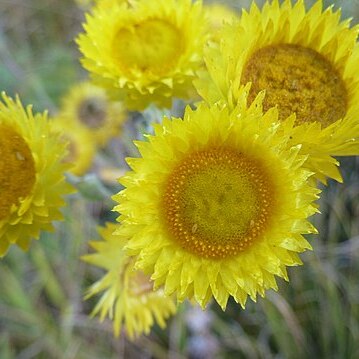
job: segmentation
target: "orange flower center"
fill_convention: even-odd
[[[344,82],[338,72],[329,61],[317,52],[309,48],[291,44],[279,44],[262,48],[252,54],[245,66],[242,76],[242,83],[252,82],[249,100],[253,101],[259,91],[266,90],[264,105],[265,110],[278,105],[280,119],[283,120],[295,112],[298,124],[317,121],[325,127],[344,117],[347,110],[347,93]]]
[[[4,219],[10,212],[13,205],[18,205],[20,200],[30,194],[36,179],[36,173],[34,160],[32,156],[30,148],[23,138],[11,128],[4,125],[0,125],[0,131],[1,135],[0,140],[0,196],[1,200],[0,205],[0,220]]]
[[[268,226],[275,203],[274,198],[274,185],[262,163],[258,160],[230,148],[212,148],[188,155],[173,171],[168,179],[163,202],[165,225],[171,237],[185,249],[203,258],[223,258],[235,255],[252,245],[264,232]]]

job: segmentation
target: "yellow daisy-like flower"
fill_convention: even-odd
[[[64,181],[64,173],[68,166],[61,162],[66,153],[65,144],[51,131],[51,124],[47,119],[46,114],[39,114],[33,115],[31,105],[24,109],[19,99],[13,100],[9,98],[3,93],[3,102],[0,102],[0,196],[1,200],[0,207],[0,256],[4,256],[11,244],[16,244],[24,250],[28,249],[31,239],[38,239],[41,230],[52,230],[52,221],[63,219],[59,209],[64,203],[63,196],[71,192],[71,186]]]
[[[53,125],[53,130],[61,134],[61,139],[68,144],[68,154],[64,157],[63,162],[70,164],[69,172],[70,172],[78,176],[84,175],[88,171],[92,164],[95,156],[97,148],[92,136],[83,127],[69,124],[68,120],[60,117],[52,119]]]
[[[153,103],[161,107],[171,107],[172,97],[188,98],[195,92],[192,83],[195,73],[203,63],[202,56],[202,49],[205,38],[206,24],[200,0],[194,3],[190,0],[143,0],[136,1],[134,6],[113,2],[112,8],[99,6],[94,9],[91,15],[87,15],[84,27],[86,33],[80,35],[77,40],[80,50],[83,54],[82,64],[91,74],[95,82],[108,90],[112,97],[124,101],[129,109],[140,110]]]
[[[207,18],[209,22],[210,35],[210,39],[216,42],[220,42],[220,34],[219,30],[222,28],[225,23],[230,23],[234,20],[239,19],[238,14],[234,10],[227,6],[223,4],[216,3],[212,3],[204,6],[204,10],[206,13]]]
[[[120,214],[121,226],[116,233],[128,236],[129,240],[126,245],[129,255],[138,255],[136,267],[150,274],[155,286],[164,285],[167,296],[176,292],[179,301],[193,297],[204,308],[212,295],[224,310],[229,294],[244,307],[248,294],[254,301],[257,294],[263,295],[267,288],[277,288],[274,275],[287,279],[286,266],[302,264],[297,254],[311,247],[301,234],[316,232],[306,218],[316,212],[312,202],[316,199],[318,191],[307,184],[311,174],[301,167],[307,156],[298,155],[301,146],[287,147],[288,137],[276,122],[277,112],[275,108],[262,115],[261,106],[262,94],[250,108],[246,109],[246,95],[242,92],[241,102],[231,113],[226,105],[219,104],[209,107],[201,103],[196,111],[187,108],[183,119],[164,119],[163,126],[155,125],[155,135],[148,135],[148,142],[135,142],[143,158],[127,159],[132,170],[119,181],[126,188],[113,197],[119,203],[115,208]]]
[[[82,127],[82,132],[86,131],[94,143],[103,146],[113,137],[118,136],[121,132],[121,127],[126,118],[126,114],[123,105],[119,102],[111,102],[103,89],[96,86],[88,82],[84,82],[73,86],[63,98],[59,116],[62,118],[63,123],[68,122],[68,127]]]
[[[222,40],[219,46],[212,46],[207,49],[205,56],[208,71],[201,74],[196,86],[201,96],[211,104],[223,98],[230,106],[234,107],[239,95],[238,89],[248,82],[253,83],[248,98],[253,100],[259,91],[267,90],[263,108],[267,109],[277,105],[279,109],[279,118],[283,120],[292,113],[296,113],[296,122],[298,126],[293,133],[293,143],[303,143],[302,153],[309,153],[308,166],[317,172],[317,177],[324,182],[327,175],[340,181],[341,177],[334,159],[330,159],[329,155],[359,155],[359,76],[357,71],[359,62],[359,47],[357,43],[358,27],[349,28],[350,20],[340,21],[340,11],[333,12],[332,7],[322,11],[322,1],[317,1],[310,10],[306,11],[303,1],[299,1],[293,5],[287,0],[280,5],[278,1],[266,2],[261,12],[254,4],[248,13],[244,10],[240,21],[226,26],[221,33]]]
[[[176,307],[172,298],[164,296],[162,288],[154,292],[150,278],[140,271],[135,271],[133,259],[127,256],[123,249],[128,239],[118,236],[113,233],[119,225],[108,223],[106,227],[100,229],[100,233],[103,240],[90,242],[91,246],[98,252],[83,256],[84,261],[103,268],[108,272],[100,280],[91,286],[86,297],[88,298],[100,292],[104,292],[101,298],[93,311],[93,315],[99,314],[102,321],[107,315],[113,320],[114,332],[117,337],[120,332],[123,324],[130,339],[131,339],[143,333],[148,334],[154,322],[157,322],[161,328],[165,327],[167,318],[176,312]]]

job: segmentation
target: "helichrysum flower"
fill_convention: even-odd
[[[97,84],[107,89],[113,98],[124,101],[129,109],[141,110],[151,103],[162,107],[171,107],[172,97],[189,98],[194,92],[192,81],[195,76],[195,72],[202,64],[202,49],[205,36],[206,24],[200,0],[194,3],[190,0],[143,0],[136,2],[131,6],[113,1],[112,6],[98,6],[93,9],[92,13],[87,15],[84,26],[85,32],[78,37],[77,42],[83,55],[82,64],[90,73]]]
[[[317,1],[310,10],[306,11],[303,0],[292,5],[290,0],[285,0],[281,5],[276,1],[266,2],[261,12],[254,3],[249,12],[243,11],[241,20],[225,27],[220,34],[221,40],[219,46],[212,46],[204,53],[208,71],[203,72],[200,79],[196,84],[198,91],[205,100],[211,103],[224,99],[230,106],[234,106],[239,96],[238,89],[248,82],[253,83],[248,97],[252,101],[260,90],[266,90],[264,109],[278,105],[280,120],[286,119],[291,113],[296,113],[296,125],[292,137],[292,143],[302,143],[302,153],[309,153],[308,166],[314,170],[318,178],[325,182],[326,176],[341,180],[336,161],[328,155],[359,155],[359,123],[358,119],[359,107],[359,47],[357,43],[358,27],[349,28],[350,20],[340,21],[340,11],[333,12],[332,7],[322,11],[322,1]]]
[[[84,175],[91,167],[96,154],[97,147],[95,142],[93,140],[93,136],[81,126],[70,124],[67,118],[56,117],[52,120],[53,124],[53,130],[61,134],[61,140],[68,143],[68,154],[63,158],[63,162],[71,165],[68,171],[78,176]]]
[[[287,279],[286,267],[302,264],[297,254],[311,247],[301,234],[316,232],[306,218],[316,212],[312,202],[316,199],[318,191],[307,184],[310,173],[301,167],[306,158],[298,154],[301,146],[287,147],[289,137],[276,122],[277,113],[275,108],[262,115],[261,108],[262,93],[251,107],[247,110],[245,94],[242,90],[241,101],[233,111],[229,112],[228,107],[219,103],[209,107],[203,103],[194,111],[187,107],[184,119],[164,119],[163,125],[155,124],[155,135],[147,135],[148,141],[136,143],[142,157],[127,159],[132,170],[119,181],[126,188],[113,197],[119,204],[114,208],[120,213],[118,234],[126,235],[129,239],[125,247],[130,255],[138,255],[136,267],[151,275],[156,287],[163,284],[167,295],[177,292],[178,300],[194,298],[203,308],[212,296],[225,309],[229,294],[244,307],[248,294],[254,301],[258,292],[262,296],[267,288],[277,288],[274,275]]]
[[[110,101],[106,93],[103,89],[96,86],[88,82],[84,82],[71,87],[62,100],[59,116],[62,120],[63,125],[67,122],[69,127],[76,128],[83,132],[85,131],[94,143],[100,146],[104,145],[112,138],[120,134],[122,125],[126,118],[126,114],[123,105],[119,102],[114,102]]]
[[[100,292],[104,292],[101,298],[93,311],[93,315],[99,314],[102,321],[108,315],[113,321],[114,332],[116,336],[120,333],[122,326],[124,326],[128,335],[132,339],[141,334],[148,334],[153,324],[157,322],[162,329],[166,324],[166,319],[176,311],[176,307],[172,298],[165,296],[161,288],[154,292],[152,282],[150,282],[150,278],[141,271],[134,270],[134,265],[133,258],[128,257],[122,249],[128,240],[112,233],[119,225],[108,223],[106,227],[100,229],[100,233],[103,239],[102,241],[93,241],[89,243],[97,252],[82,257],[84,260],[94,265],[104,268],[107,272],[101,279],[91,286],[88,291],[87,298],[92,296]]]
[[[0,256],[5,255],[10,244],[16,244],[23,249],[27,250],[32,239],[38,239],[41,230],[52,230],[52,221],[63,219],[59,209],[64,203],[63,196],[71,191],[70,185],[65,182],[64,173],[68,166],[62,163],[62,159],[66,154],[65,143],[59,140],[59,137],[51,132],[51,123],[47,121],[46,113],[33,115],[31,106],[24,109],[19,99],[13,100],[2,94],[3,102],[0,101],[0,184]]]

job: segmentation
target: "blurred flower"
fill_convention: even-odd
[[[70,128],[74,129],[79,128],[79,132],[87,132],[90,139],[96,144],[103,147],[112,137],[118,136],[121,132],[121,126],[126,119],[126,115],[122,104],[118,102],[111,102],[108,98],[104,90],[88,82],[84,82],[73,86],[63,98],[59,116],[63,124]]]
[[[340,181],[341,177],[337,166],[338,162],[329,156],[359,155],[359,78],[358,74],[359,46],[356,41],[359,27],[349,28],[349,19],[340,23],[340,11],[334,12],[331,7],[322,12],[322,1],[317,1],[309,11],[305,10],[304,1],[299,1],[293,5],[287,0],[280,5],[278,1],[266,2],[261,12],[254,3],[248,13],[244,10],[240,21],[224,27],[220,32],[221,43],[207,48],[205,59],[208,70],[200,74],[201,79],[195,84],[201,96],[211,104],[223,98],[233,108],[239,96],[238,89],[248,82],[252,83],[249,100],[253,100],[260,90],[266,90],[264,110],[277,105],[279,109],[279,117],[282,121],[292,113],[296,113],[296,125],[303,124],[294,129],[292,136],[292,144],[302,144],[302,154],[310,153],[307,165],[315,172],[317,177],[325,183],[326,175]]]
[[[188,98],[195,92],[192,83],[196,71],[202,64],[202,50],[205,34],[206,24],[200,0],[193,3],[189,0],[141,0],[130,6],[113,1],[112,7],[104,6],[98,6],[93,9],[92,13],[87,15],[84,27],[85,33],[79,35],[77,42],[83,55],[82,64],[90,73],[97,84],[107,89],[109,93],[114,99],[123,100],[128,108],[134,110],[140,110],[153,103],[161,107],[171,107],[172,97]]]
[[[107,272],[103,277],[89,288],[86,299],[100,292],[104,292],[101,298],[93,311],[93,315],[99,314],[102,321],[107,314],[113,320],[114,332],[117,337],[120,333],[122,325],[125,326],[127,334],[131,339],[143,333],[148,334],[155,320],[162,329],[166,326],[165,320],[176,311],[176,307],[172,298],[166,297],[161,289],[154,291],[150,278],[141,271],[134,270],[133,265],[133,259],[128,257],[123,250],[127,240],[112,233],[120,225],[108,223],[106,227],[100,229],[100,233],[103,240],[90,242],[90,244],[97,252],[82,257],[85,261],[94,265],[104,268]]]
[[[242,91],[241,101],[231,113],[221,102],[209,107],[203,103],[193,112],[188,106],[183,119],[164,119],[163,125],[155,124],[155,135],[147,135],[148,142],[135,142],[143,158],[127,159],[132,170],[119,181],[126,188],[113,197],[119,203],[115,208],[120,214],[121,225],[116,233],[129,237],[126,247],[130,255],[139,255],[135,267],[151,274],[156,286],[164,284],[166,295],[176,292],[179,300],[193,297],[203,308],[213,296],[224,310],[230,294],[244,307],[248,295],[255,301],[257,293],[263,296],[266,289],[277,287],[274,275],[287,279],[286,267],[302,264],[297,254],[311,247],[301,234],[316,232],[306,218],[316,212],[312,203],[317,197],[318,191],[308,185],[307,180],[312,175],[301,167],[307,157],[298,155],[300,146],[288,147],[289,137],[277,122],[277,112],[275,108],[262,115],[261,104],[263,93],[250,108],[246,109],[246,90]]]
[[[3,93],[3,102],[0,102],[0,127],[1,131],[0,146],[0,170],[1,184],[0,191],[1,195],[0,214],[0,256],[5,255],[10,244],[16,244],[24,250],[28,249],[31,239],[38,239],[41,230],[52,230],[52,221],[63,219],[59,209],[64,204],[63,196],[71,192],[71,186],[65,182],[64,173],[69,167],[61,162],[66,154],[65,143],[61,142],[58,136],[52,133],[51,124],[47,119],[46,113],[33,115],[31,105],[24,109],[19,99],[13,100]]]
[[[78,176],[85,174],[91,166],[96,153],[96,146],[91,135],[85,129],[80,126],[69,124],[68,119],[58,118],[53,118],[53,130],[61,134],[61,139],[68,144],[68,154],[63,158],[63,162],[72,164],[68,171]]]
[[[221,38],[219,30],[223,27],[225,23],[230,23],[235,20],[239,20],[239,15],[232,9],[230,7],[223,4],[216,3],[212,3],[204,6],[204,10],[209,21],[209,26],[211,34],[210,37],[213,41],[219,42]]]

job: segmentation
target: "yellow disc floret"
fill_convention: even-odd
[[[112,49],[113,47],[113,55],[117,60],[119,65],[123,71],[134,70],[140,71],[144,73],[153,73],[157,75],[164,74],[172,69],[176,64],[178,53],[182,51],[182,34],[174,25],[167,21],[160,19],[150,19],[138,24],[135,24],[131,27],[126,27],[119,29],[113,40]]]
[[[9,214],[11,207],[19,204],[19,199],[26,197],[31,193],[36,177],[35,163],[29,147],[22,137],[11,128],[6,126],[0,125],[0,131],[1,135],[0,142],[0,155],[1,159],[0,164],[0,196],[1,200],[0,207],[0,220],[5,218]]]
[[[263,234],[270,219],[271,209],[274,205],[275,189],[261,164],[257,159],[249,158],[241,152],[228,148],[211,148],[192,154],[183,160],[171,174],[168,181],[164,197],[164,204],[165,216],[170,235],[183,247],[194,253],[206,258],[224,258],[236,255],[250,246]]]
[[[347,110],[347,93],[345,85],[338,72],[326,58],[314,50],[299,45],[287,44],[280,44],[265,47],[258,50],[249,58],[243,70],[242,83],[252,82],[249,100],[253,101],[259,91],[266,90],[264,105],[265,110],[278,105],[280,119],[284,120],[295,112],[297,124],[317,121],[326,127],[344,117]]]

